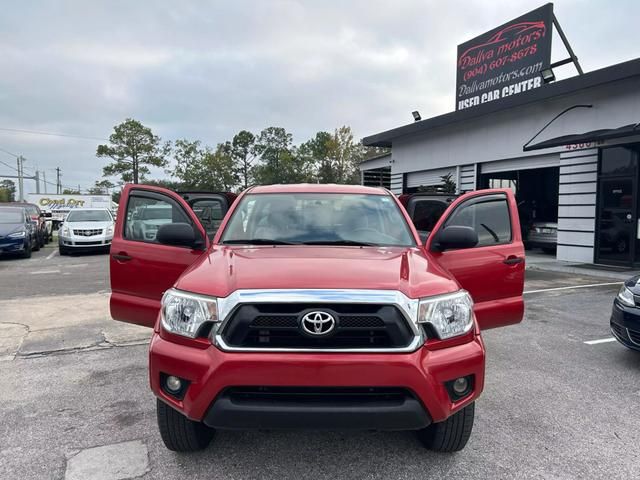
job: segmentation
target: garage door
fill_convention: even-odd
[[[444,168],[440,169],[436,169],[407,173],[407,182],[406,186],[409,188],[424,186],[440,185],[442,182],[442,176],[449,174],[451,174],[453,180],[456,181],[456,172],[455,168]]]
[[[531,156],[524,158],[509,159],[492,162],[481,163],[481,174],[530,169],[553,167],[559,167],[560,163],[560,156],[558,152],[553,154],[550,154]]]

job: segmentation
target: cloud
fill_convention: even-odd
[[[410,111],[418,109],[424,118],[453,110],[454,100],[456,45],[544,3],[537,1],[511,2],[410,0],[386,1],[266,1],[206,2],[52,1],[14,2],[0,16],[0,127],[63,132],[81,136],[108,137],[114,125],[128,117],[139,119],[165,139],[196,138],[212,145],[227,140],[241,128],[256,131],[271,125],[283,126],[293,133],[296,142],[304,141],[318,131],[349,124],[360,137],[411,122]],[[633,42],[640,5],[635,2],[607,2],[564,0],[555,2],[555,11],[586,71],[629,59],[638,54]],[[64,184],[89,186],[100,177],[104,160],[95,158],[96,141],[0,132],[0,147],[28,157],[27,167],[44,169],[52,180],[54,167],[62,167]],[[554,58],[563,58],[565,53],[554,37]]]

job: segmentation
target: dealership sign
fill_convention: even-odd
[[[553,4],[549,3],[522,16],[458,46],[457,71],[456,111],[490,102],[537,88],[542,85],[541,71],[550,66],[553,12]]]

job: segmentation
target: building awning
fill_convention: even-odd
[[[523,147],[523,151],[539,150],[548,148],[568,145],[588,143],[620,138],[636,135],[640,135],[640,121],[639,123],[626,125],[618,128],[596,130],[580,134],[573,134],[561,136]]]

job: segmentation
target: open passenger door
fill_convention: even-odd
[[[523,293],[525,262],[523,245],[515,196],[510,189],[493,189],[470,192],[456,199],[443,214],[426,241],[426,248],[440,265],[447,269],[471,295],[474,301],[474,310],[481,329],[498,327],[518,323],[522,320],[524,311]],[[469,242],[470,235],[474,241]]]
[[[110,303],[111,316],[117,320],[153,327],[156,321],[163,293],[170,288],[184,271],[204,254],[215,231],[211,233],[218,218],[222,220],[233,200],[228,199],[222,194],[211,194],[199,191],[196,198],[191,198],[194,194],[179,194],[164,188],[130,183],[123,188],[110,253],[111,296]],[[189,236],[189,241],[177,241],[176,233]],[[196,214],[199,210],[203,220]]]

